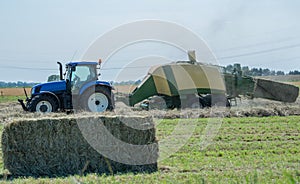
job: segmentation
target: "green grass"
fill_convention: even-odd
[[[170,135],[178,123],[194,123],[196,128],[188,142],[175,153],[168,158],[159,162],[159,171],[151,174],[121,174],[112,176],[93,174],[89,174],[85,176],[71,176],[64,178],[21,178],[13,179],[13,183],[300,183],[300,116],[292,116],[288,117],[244,118],[225,118],[218,133],[214,138],[214,142],[203,150],[200,149],[201,136],[207,125],[209,119],[200,119],[190,122],[190,120],[164,120],[157,125],[157,137],[160,141]],[[3,176],[8,172],[2,169],[1,171]],[[3,166],[3,162],[0,158],[0,166]]]
[[[24,100],[27,98],[24,96],[0,96],[0,103],[13,102],[17,102],[18,99],[23,99]]]

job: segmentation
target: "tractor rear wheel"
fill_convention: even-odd
[[[29,102],[28,107],[27,107],[30,112],[40,112],[44,113],[57,112],[58,108],[58,105],[56,99],[53,98],[53,97],[45,95],[37,95]]]
[[[110,90],[104,87],[96,87],[95,90],[90,89],[84,93],[81,99],[83,99],[83,103],[82,105],[84,110],[86,110],[92,112],[103,112],[107,110],[112,110],[113,108],[113,104],[111,92]]]

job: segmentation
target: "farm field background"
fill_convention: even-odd
[[[255,117],[241,118],[225,118],[218,133],[214,138],[212,144],[201,151],[200,144],[202,140],[201,136],[207,125],[209,119],[188,119],[180,120],[180,123],[193,123],[196,127],[191,137],[185,145],[180,150],[169,157],[159,162],[159,171],[149,174],[130,174],[132,173],[111,175],[91,174],[84,176],[77,175],[73,176],[53,178],[15,178],[9,175],[8,171],[3,170],[3,161],[1,156],[0,161],[2,182],[27,183],[271,183],[300,183],[300,116],[290,116],[288,117],[273,117],[259,118]],[[158,140],[162,140],[173,131],[174,127],[179,123],[179,119],[168,119],[161,122],[157,122],[157,136]],[[1,124],[0,128],[2,133],[3,124]],[[67,116],[62,113],[61,116]]]
[[[24,99],[26,98],[24,93],[24,89],[22,88],[0,88],[0,103],[11,102],[17,102],[18,99]],[[30,93],[31,89],[29,88],[25,88],[28,95],[30,95]]]
[[[204,110],[200,112],[196,112],[192,110],[186,112],[153,110],[145,112],[135,111],[118,103],[116,112],[127,114],[151,115],[155,118],[157,139],[162,140],[172,133],[178,123],[187,123],[195,125],[195,129],[188,141],[175,153],[158,163],[159,168],[158,171],[150,174],[143,173],[133,174],[133,173],[110,175],[90,173],[84,176],[80,175],[52,178],[28,178],[11,176],[9,172],[3,168],[2,152],[0,152],[0,183],[112,183],[300,183],[300,98],[298,98],[296,103],[288,104],[261,99],[256,99],[252,100],[242,99],[238,106],[233,106],[228,115],[228,111],[219,130],[212,143],[202,150],[200,145],[203,133],[211,118],[197,118],[200,117],[208,117],[205,115],[216,111]],[[19,118],[48,118],[66,116],[73,116],[62,113],[55,113],[46,115],[34,113],[35,114],[22,112],[21,106],[16,103],[17,98],[25,99],[23,88],[1,88],[3,95],[0,99],[0,133],[2,134],[3,127],[14,119]],[[128,93],[136,86],[116,86],[115,92]],[[292,82],[286,82],[300,87],[300,80]],[[27,87],[27,93],[30,94],[30,89]]]
[[[280,75],[276,76],[263,76],[258,78],[262,78],[276,81],[281,82],[299,82],[300,80],[300,75]]]
[[[1,97],[2,96],[24,96],[24,89],[22,88],[0,88]],[[25,88],[28,95],[30,95],[31,88]]]

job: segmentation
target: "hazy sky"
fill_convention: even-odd
[[[106,32],[120,25],[140,20],[153,19],[173,22],[181,25],[195,32],[199,37],[203,38],[216,56],[221,65],[239,63],[253,67],[259,67],[285,71],[300,70],[300,25],[299,21],[300,13],[300,1],[294,0],[254,0],[250,1],[242,0],[190,0],[186,1],[178,0],[147,0],[139,1],[128,0],[124,1],[118,0],[103,1],[95,0],[80,1],[76,0],[53,0],[49,1],[31,0],[18,1],[14,0],[5,1],[1,0],[0,5],[0,81],[34,81],[41,82],[46,81],[48,76],[57,73],[57,61],[65,62],[80,59],[90,44]],[[166,46],[155,44],[147,43],[143,45],[139,45],[124,50],[113,57],[115,64],[132,57],[138,52],[137,57],[146,50],[151,54],[164,56],[172,60],[179,60],[186,59],[186,54],[171,48],[165,48],[166,52],[162,52]],[[106,80],[113,80],[111,74],[120,71],[104,69],[101,77]],[[136,79],[134,75],[132,79]]]

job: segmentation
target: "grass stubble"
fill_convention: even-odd
[[[133,173],[110,175],[102,174],[72,175],[67,177],[45,178],[12,178],[7,170],[3,169],[2,151],[0,161],[0,173],[2,176],[2,182],[7,182],[22,183],[108,183],[271,183],[300,183],[300,131],[299,100],[293,105],[260,100],[246,101],[228,111],[222,110],[224,117],[222,125],[218,133],[214,138],[213,143],[203,150],[200,149],[201,136],[210,119],[205,115],[212,110],[205,109],[201,112],[194,113],[193,110],[181,111],[172,111],[162,112],[158,110],[153,110],[148,112],[142,111],[132,111],[124,107],[115,110],[119,114],[125,114],[132,113],[136,115],[153,115],[154,119],[158,120],[156,128],[157,141],[162,140],[170,134],[174,129],[178,122],[178,118],[181,116],[180,123],[187,121],[191,118],[196,118],[194,131],[188,142],[175,153],[158,163],[159,170],[151,174],[133,174]],[[5,124],[19,118],[52,118],[66,116],[74,116],[63,113],[55,113],[46,115],[35,113],[24,113],[16,103],[6,103],[0,105],[0,109],[1,133]],[[81,113],[86,116],[90,113]],[[77,114],[75,116],[81,116]]]

